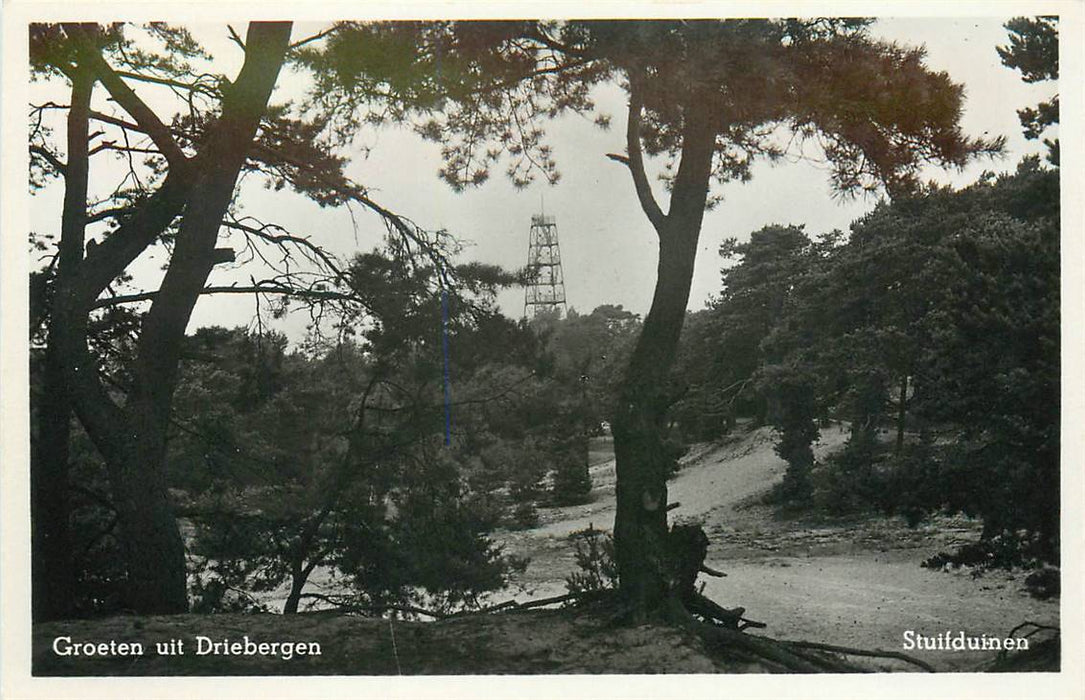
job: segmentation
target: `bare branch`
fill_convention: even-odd
[[[231,41],[238,45],[243,51],[247,51],[245,43],[241,38],[236,31],[231,25],[227,25],[227,27]]]
[[[130,122],[113,116],[94,111],[90,111],[90,115],[93,119],[116,126],[147,134],[146,130],[138,124],[134,122]]]
[[[343,279],[344,275],[338,263],[329,253],[306,238],[284,233],[277,234],[270,231],[286,231],[282,227],[272,224],[263,224],[258,227],[250,226],[235,220],[224,220],[221,224],[225,227],[251,234],[271,243],[279,245],[290,243],[306,250],[321,261],[339,279]]]
[[[626,136],[628,155],[626,164],[630,170],[638,199],[644,212],[659,234],[666,224],[666,217],[655,199],[645,172],[640,139],[640,127],[642,108],[642,100],[639,87],[634,77],[630,75],[630,98]]]
[[[334,33],[340,29],[340,25],[336,25],[304,39],[298,41],[290,45],[290,50],[294,50],[303,46],[320,40]]]
[[[198,80],[190,83],[166,78],[127,71],[113,71],[120,77],[138,81],[176,88],[188,91],[201,93],[210,96],[218,96],[217,91]]]
[[[162,152],[172,167],[185,167],[187,159],[168,129],[148,105],[142,101],[105,60],[98,49],[94,46],[83,27],[77,24],[63,24],[65,30],[75,43],[81,61],[84,61],[111,95],[140,126]]]
[[[157,149],[132,147],[133,146],[119,146],[114,142],[108,141],[100,144],[88,152],[92,156],[104,151],[113,151],[130,154],[133,153],[138,153],[158,155],[162,155],[161,151]]]
[[[427,238],[423,229],[406,218],[387,209],[369,198],[365,188],[339,173],[319,173],[309,171],[312,177],[331,192],[348,201],[357,203],[378,214],[398,235],[407,248],[413,243],[425,254],[440,272],[442,277],[453,267],[439,249],[435,242]],[[282,161],[301,168],[310,167],[287,154],[257,144],[253,154],[276,161]]]
[[[412,606],[398,605],[358,605],[348,601],[317,593],[302,593],[299,597],[318,600],[334,605],[340,611],[367,613],[394,611],[423,615],[437,619],[442,619],[446,616],[440,613]]]
[[[787,641],[781,640],[780,643],[794,648],[798,648],[832,652],[847,655],[881,658],[889,658],[898,659],[917,666],[929,672],[935,672],[935,668],[920,659],[895,651],[870,650],[802,641]]]
[[[271,294],[291,296],[308,299],[331,300],[358,302],[358,298],[352,294],[330,290],[302,289],[283,285],[258,284],[249,286],[215,286],[205,287],[200,291],[200,295],[219,294]],[[104,308],[124,304],[153,300],[158,296],[159,290],[128,294],[98,300],[92,305],[92,309]]]

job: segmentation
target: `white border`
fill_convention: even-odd
[[[1085,32],[1085,0],[860,1],[810,2],[785,0],[714,2],[487,2],[326,2],[303,5],[278,2],[33,2],[24,0],[4,2],[0,107],[3,116],[0,167],[0,529],[3,554],[0,583],[0,698],[98,698],[143,697],[179,698],[320,697],[440,698],[491,695],[528,698],[577,697],[610,698],[684,695],[699,698],[735,697],[888,698],[939,697],[970,698],[1085,698],[1082,546],[1085,541],[1085,490],[1080,460],[1085,453],[1085,376],[1085,300],[1080,269],[1085,260],[1085,221],[1082,214],[1082,168],[1085,149]],[[674,676],[294,677],[79,679],[30,678],[29,456],[27,337],[28,216],[26,128],[27,26],[28,21],[197,19],[202,22],[244,19],[324,20],[341,17],[402,19],[415,18],[575,17],[864,16],[928,17],[1059,14],[1061,47],[1062,245],[1062,422],[1063,672],[1056,674],[967,674],[838,676]]]

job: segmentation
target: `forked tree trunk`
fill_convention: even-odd
[[[297,560],[291,564],[291,589],[284,603],[283,614],[296,614],[299,609],[303,592],[309,578],[322,559],[318,556],[303,565],[302,560]]]
[[[83,261],[78,275],[59,284],[53,310],[53,328],[78,417],[107,464],[111,488],[119,518],[120,538],[127,571],[126,604],[138,613],[173,613],[187,610],[185,549],[168,496],[165,463],[167,434],[178,370],[180,348],[191,313],[211,270],[220,259],[215,249],[219,228],[288,49],[291,23],[253,23],[248,30],[245,62],[235,82],[225,86],[221,117],[210,127],[199,154],[189,162],[161,123],[106,64],[83,27],[65,25],[78,49],[80,63],[92,68],[114,98],[145,128],[170,161],[170,171],[162,186]],[[133,380],[124,405],[119,406],[98,378],[98,369],[87,345],[88,314],[97,296],[141,252],[184,210],[165,278],[143,322]]]
[[[667,571],[667,480],[671,457],[664,446],[665,415],[671,402],[667,383],[676,353],[689,297],[700,230],[707,198],[716,131],[695,98],[686,101],[681,160],[673,185],[669,212],[664,215],[652,197],[643,166],[639,140],[640,102],[635,78],[631,80],[629,122],[627,130],[628,163],[642,207],[656,230],[659,241],[659,258],[654,296],[619,390],[613,425],[617,478],[616,492],[615,551],[620,590],[638,620],[662,604],[673,572]]]

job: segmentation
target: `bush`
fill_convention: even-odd
[[[1033,597],[1043,600],[1060,595],[1061,576],[1059,570],[1051,567],[1045,567],[1028,575],[1025,580],[1026,588]]]
[[[557,468],[553,474],[553,481],[551,493],[554,504],[563,506],[583,504],[589,501],[592,488],[592,482],[587,463],[579,464],[566,462]]]
[[[558,505],[573,505],[589,502],[592,486],[592,482],[588,466],[588,437],[582,436],[570,440],[568,445],[556,455],[557,460],[553,475],[551,493],[554,503]]]
[[[539,518],[537,509],[534,503],[529,501],[524,501],[515,505],[509,517],[508,523],[508,527],[513,530],[521,530],[535,528],[539,523]]]
[[[566,588],[571,593],[580,593],[616,589],[618,582],[618,572],[615,558],[613,537],[609,533],[595,529],[590,524],[587,529],[572,533],[568,536],[574,541],[576,563],[579,570],[566,578]]]
[[[984,536],[977,542],[966,544],[951,552],[941,552],[929,558],[922,563],[923,568],[941,569],[950,566],[956,569],[962,566],[972,567],[978,572],[994,569],[1009,570],[1016,567],[1031,569],[1041,567],[1043,560],[1041,554],[1043,544],[1038,536],[1024,531],[1000,533],[992,536]]]

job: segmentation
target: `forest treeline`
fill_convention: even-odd
[[[674,418],[685,439],[716,439],[743,417],[778,429],[777,453],[788,462],[787,475],[775,494],[777,501],[842,513],[871,507],[905,516],[914,524],[930,513],[951,512],[981,518],[989,558],[1006,564],[1058,562],[1059,504],[1059,174],[1029,157],[1012,174],[990,175],[959,191],[934,187],[923,194],[880,205],[842,234],[839,230],[812,237],[800,226],[769,226],[753,233],[747,243],[726,242],[719,252],[731,264],[723,269],[723,290],[707,309],[690,315],[676,374],[688,389],[675,407]],[[823,464],[815,463],[812,448],[820,421],[840,420],[850,428],[846,448]]]

